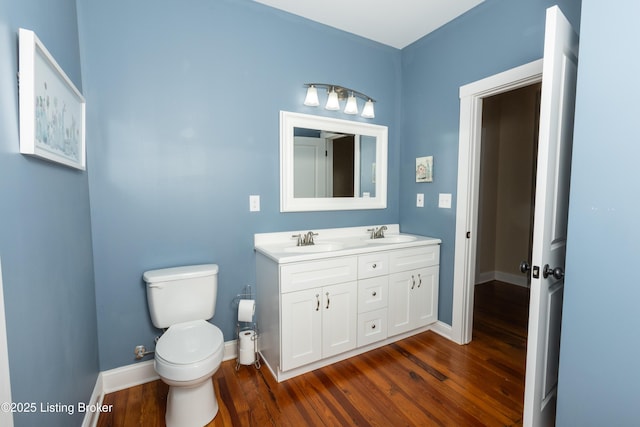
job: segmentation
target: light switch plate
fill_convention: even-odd
[[[250,212],[256,212],[260,211],[260,196],[258,195],[250,195]]]
[[[416,204],[417,207],[424,207],[424,194],[422,193],[417,193]]]
[[[439,196],[439,202],[438,207],[441,208],[451,208],[452,200],[452,195],[449,193],[440,193]]]

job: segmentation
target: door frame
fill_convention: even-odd
[[[540,59],[460,87],[460,118],[459,141],[457,198],[455,242],[452,322],[451,337],[457,344],[467,344],[472,340],[473,320],[473,306],[476,265],[479,190],[481,158],[482,116],[483,99],[542,81],[543,60]]]
[[[0,404],[5,405],[12,402],[11,395],[11,390],[9,366],[9,359],[6,328],[4,297],[1,260],[0,258],[0,376],[3,380],[0,383]],[[0,410],[0,425],[8,427],[13,427],[14,425],[13,415],[12,411]]]

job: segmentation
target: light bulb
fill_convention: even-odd
[[[339,110],[340,108],[339,104],[338,95],[334,88],[332,87],[329,93],[325,109],[330,110]]]
[[[310,106],[314,106],[314,107],[319,105],[319,102],[317,89],[314,85],[310,85],[308,88],[306,96],[304,101],[304,105]]]
[[[350,96],[348,98],[344,111],[345,114],[350,114],[354,115],[358,113],[358,108],[356,98],[352,92]]]
[[[373,118],[375,117],[373,101],[370,98],[365,104],[361,116],[365,118]]]

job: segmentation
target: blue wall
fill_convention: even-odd
[[[12,396],[15,402],[55,403],[72,404],[88,401],[98,373],[98,350],[88,185],[87,173],[24,156],[19,153],[18,95],[16,74],[18,69],[17,34],[19,26],[30,29],[36,33],[77,86],[81,88],[81,78],[75,0],[21,0],[0,2],[0,254],[2,262]],[[61,414],[41,413],[38,406],[37,413],[15,413],[15,426],[67,426],[80,424],[84,414]]]
[[[583,0],[580,57],[577,92],[565,287],[558,396],[557,426],[639,426],[640,370],[638,366],[640,319],[637,308],[640,297],[637,268],[640,251],[640,230],[638,223],[640,208],[640,193],[637,180],[640,140],[637,123],[640,112],[636,98],[638,91],[634,85],[640,75],[640,59],[636,53],[640,30],[637,19],[640,14],[640,4],[635,0],[623,0],[607,4],[597,0]]]
[[[134,363],[133,347],[142,343],[153,349],[153,338],[160,332],[150,323],[142,275],[144,270],[212,261],[220,266],[217,310],[212,322],[222,329],[226,341],[234,338],[236,313],[230,303],[246,284],[255,284],[253,233],[395,222],[399,221],[398,163],[401,72],[400,51],[248,1],[192,0],[188,7],[174,0],[78,2],[84,94],[87,100],[89,173],[101,370]],[[376,99],[376,118],[370,122],[389,126],[389,206],[386,210],[283,214],[279,212],[279,110],[287,110],[363,121],[367,120],[304,106],[305,81],[334,82],[369,94]],[[261,196],[261,213],[250,213],[248,198],[253,193]]]
[[[457,19],[402,50],[402,74],[403,80],[402,103],[402,141],[400,161],[400,222],[402,231],[433,236],[442,239],[441,254],[439,319],[451,325],[452,317],[455,225],[459,124],[459,88],[464,85],[540,58],[543,53],[545,10],[557,3],[575,28],[579,30],[580,1],[530,0],[524,1],[488,0]],[[434,183],[415,183],[415,157],[434,156]],[[450,193],[454,196],[451,210],[437,208],[439,193]],[[416,193],[425,193],[425,208],[415,208]]]

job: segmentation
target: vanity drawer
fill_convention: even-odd
[[[379,252],[366,255],[358,256],[358,278],[368,278],[389,274],[389,258],[387,252]]]
[[[439,245],[431,245],[405,249],[389,252],[389,269],[390,273],[393,273],[437,265],[439,264]]]
[[[358,316],[357,346],[361,347],[387,338],[387,308],[377,310],[360,314]]]
[[[382,277],[377,277],[358,281],[358,312],[362,313],[387,307],[388,299],[388,276],[380,276]]]
[[[280,292],[285,293],[295,291],[308,289],[316,287],[352,281],[357,280],[357,257],[346,257],[296,263],[281,266],[280,273],[281,277]]]

